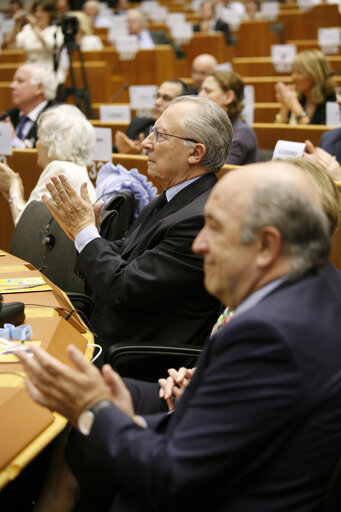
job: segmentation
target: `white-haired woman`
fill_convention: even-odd
[[[92,126],[75,106],[69,105],[62,105],[49,109],[40,116],[38,123],[37,160],[38,165],[44,169],[27,202],[23,196],[23,189],[20,175],[16,173],[6,165],[0,163],[0,191],[9,203],[14,223],[16,225],[24,209],[30,201],[36,200],[41,201],[41,195],[46,192],[45,185],[50,181],[51,177],[63,173],[70,181],[73,187],[79,190],[82,183],[87,182],[90,199],[95,203],[96,197],[95,190],[89,178],[86,166],[92,159],[95,141],[95,132]]]

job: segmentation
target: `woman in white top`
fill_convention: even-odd
[[[51,177],[63,173],[71,183],[74,188],[79,191],[81,184],[86,181],[90,198],[94,203],[96,199],[95,190],[89,178],[86,166],[92,161],[95,141],[95,130],[86,118],[74,105],[61,105],[49,109],[41,115],[38,122],[37,161],[38,165],[44,169],[27,202],[24,198],[21,177],[6,165],[0,163],[0,191],[9,203],[14,223],[16,225],[25,207],[33,200],[41,201],[41,195],[46,192],[45,184],[50,181]]]
[[[56,15],[54,0],[36,0],[33,4],[31,14],[22,14],[18,15],[12,36],[11,36],[16,48],[24,50],[26,55],[26,62],[38,62],[54,70],[54,54],[58,55],[59,51],[63,44],[64,38],[61,28],[56,25],[52,25]],[[67,69],[63,69],[60,65],[57,72],[58,83],[62,83],[65,81]],[[25,23],[22,27],[23,22]]]

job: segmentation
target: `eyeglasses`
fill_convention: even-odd
[[[180,136],[159,131],[155,126],[151,126],[149,132],[149,134],[153,133],[154,135],[154,143],[157,143],[158,141],[159,135],[163,135],[178,138],[184,140],[186,140],[194,143],[198,143],[199,142],[195,140],[190,138]]]

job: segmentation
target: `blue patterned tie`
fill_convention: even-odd
[[[26,124],[30,119],[30,118],[24,115],[22,115],[16,128],[16,135],[20,140],[24,140],[23,131]]]

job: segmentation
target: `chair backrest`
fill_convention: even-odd
[[[137,202],[135,199],[133,194],[129,192],[123,192],[115,195],[103,208],[101,214],[101,220],[100,235],[110,241],[121,239],[129,229],[133,222],[136,210],[137,210]]]
[[[26,207],[14,231],[10,248],[10,253],[23,259],[29,262],[37,268],[53,282],[64,291],[84,292],[84,283],[74,272],[76,261],[76,250],[73,243],[54,219],[45,204],[39,201],[32,201]]]
[[[324,512],[340,512],[341,508],[341,459],[340,459],[334,471],[328,487]]]

